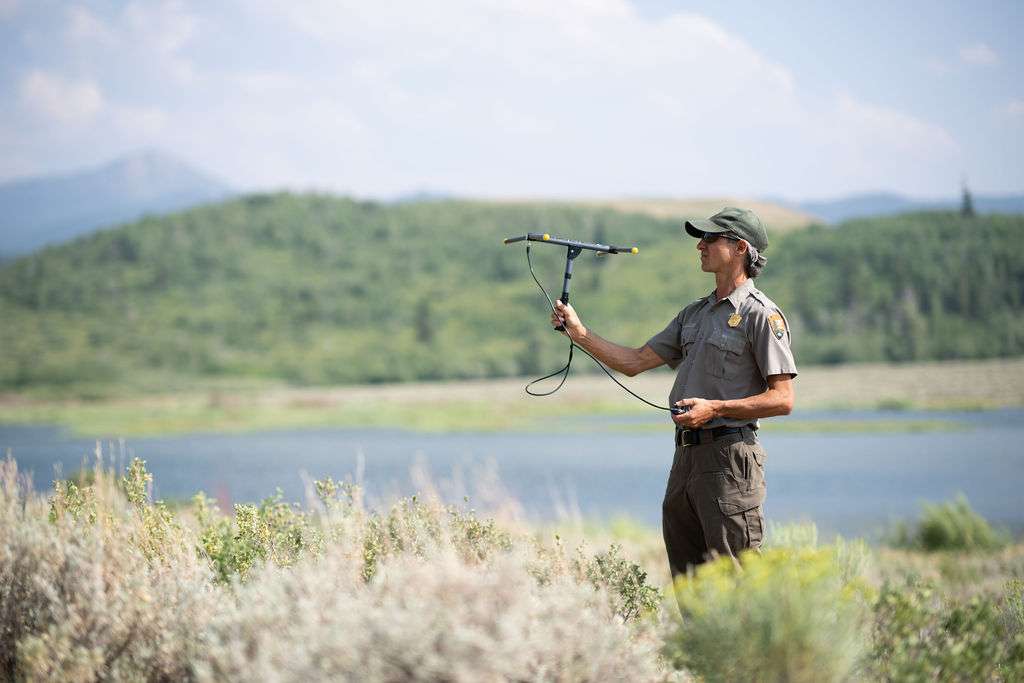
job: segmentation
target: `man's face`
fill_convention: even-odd
[[[703,238],[699,240],[696,247],[700,254],[700,262],[702,271],[716,273],[731,269],[736,261],[741,256],[738,252],[738,242],[723,236],[712,234],[708,234]]]

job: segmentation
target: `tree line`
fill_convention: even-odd
[[[502,237],[533,231],[640,247],[640,255],[577,259],[572,300],[589,325],[622,344],[641,345],[689,302],[710,292],[714,282],[698,268],[694,241],[683,234],[678,222],[587,207],[449,201],[388,205],[329,196],[281,194],[251,196],[106,230],[0,265],[0,388],[148,385],[170,388],[202,378],[249,378],[320,384],[496,377],[547,372],[559,365],[566,342],[548,327],[547,304],[528,275],[523,244],[503,246]],[[950,211],[852,221],[836,228],[816,227],[771,238],[768,266],[757,284],[787,312],[800,364],[997,357],[1024,354],[1024,254],[1017,248],[1024,233],[1024,218],[1013,216],[967,216]],[[560,289],[564,249],[539,244],[532,251],[535,269],[554,297]]]

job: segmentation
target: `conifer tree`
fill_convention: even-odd
[[[975,215],[975,210],[973,205],[973,201],[971,193],[965,180],[962,185],[961,215],[966,218],[973,218]]]

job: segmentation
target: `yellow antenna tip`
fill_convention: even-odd
[[[637,254],[639,250],[638,249],[637,247],[633,247],[631,250],[632,255],[633,254]]]
[[[542,239],[545,241],[551,240],[550,239],[550,235],[546,233],[542,235]]]

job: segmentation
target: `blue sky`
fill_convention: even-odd
[[[340,0],[181,1],[68,3],[43,0],[0,0],[0,181],[99,164],[142,147],[163,149],[243,189],[318,189],[373,197],[427,189],[476,196],[702,196],[820,198],[879,189],[924,197],[953,196],[964,176],[977,194],[1024,191],[1024,58],[1012,32],[1024,24],[1024,2],[787,3],[578,0],[347,2]]]

